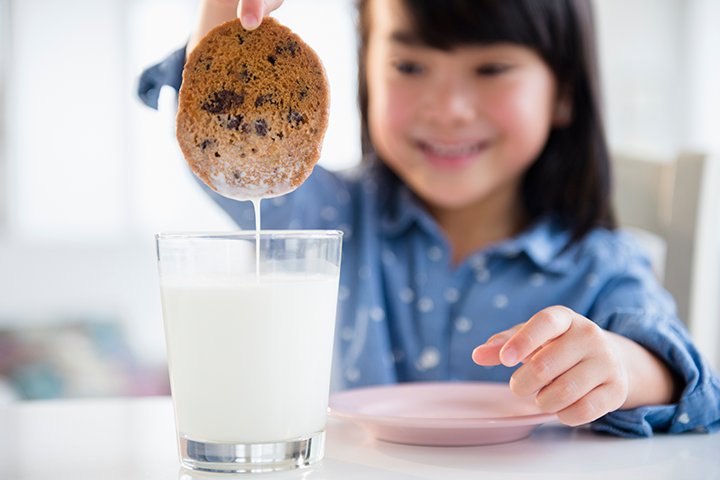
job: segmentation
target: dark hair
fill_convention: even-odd
[[[572,242],[581,238],[596,225],[614,229],[615,223],[610,198],[610,162],[602,122],[592,12],[589,0],[401,0],[415,28],[414,34],[428,46],[445,50],[461,45],[504,43],[513,43],[529,47],[537,51],[555,74],[560,91],[570,96],[572,104],[572,118],[567,126],[553,128],[543,151],[526,173],[521,186],[522,202],[530,221],[549,213],[557,214],[566,227],[572,230]],[[361,115],[362,146],[364,159],[375,150],[370,141],[367,115],[368,95],[366,76],[366,49],[370,28],[369,0],[358,0],[359,62],[359,100]]]

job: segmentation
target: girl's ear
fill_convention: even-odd
[[[572,95],[569,88],[561,88],[558,93],[553,113],[552,122],[552,126],[556,128],[564,128],[570,125],[573,119],[573,108]]]

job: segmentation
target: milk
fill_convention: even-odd
[[[198,441],[241,443],[278,442],[305,436],[325,428],[338,284],[337,276],[294,274],[238,278],[208,276],[191,280],[162,279],[161,288],[171,385],[179,434]]]

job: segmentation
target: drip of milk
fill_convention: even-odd
[[[239,187],[227,183],[227,180],[224,174],[220,173],[212,178],[212,183],[211,188],[223,196],[239,201],[251,201],[253,204],[255,215],[256,245],[256,278],[259,282],[260,246],[261,216],[260,213],[260,203],[262,199],[276,197],[293,191],[296,187],[292,187],[289,183],[273,185],[272,189],[264,184],[253,188],[247,187]]]
[[[256,236],[255,234],[256,254],[255,258],[256,260],[256,282],[259,282],[260,274],[259,268],[260,262],[260,234],[261,226],[260,207],[260,203],[263,198],[256,198],[251,200],[253,204],[255,214],[255,218]]]

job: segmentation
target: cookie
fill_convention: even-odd
[[[292,191],[304,182],[319,159],[324,135],[328,126],[329,104],[329,87],[325,71],[317,54],[295,34],[268,16],[256,30],[245,30],[238,19],[227,22],[211,30],[190,54],[183,72],[183,81],[179,94],[176,135],[186,161],[203,182],[222,195],[241,200],[277,196]]]

